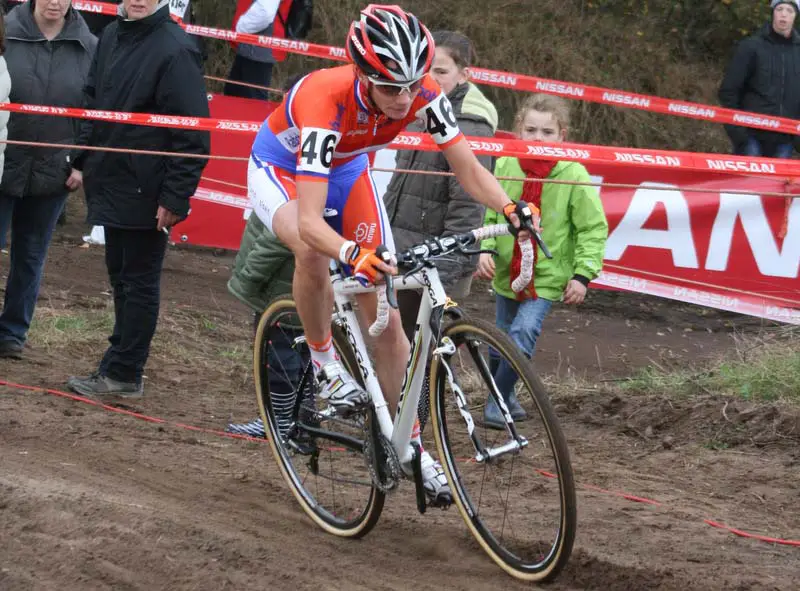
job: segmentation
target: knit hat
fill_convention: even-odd
[[[800,13],[800,0],[771,0],[771,9],[773,10],[781,4],[789,4],[795,8],[796,12]]]

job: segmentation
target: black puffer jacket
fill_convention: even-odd
[[[776,33],[771,24],[767,24],[759,33],[744,40],[740,43],[729,65],[719,91],[720,104],[725,107],[769,115],[800,119],[800,35],[796,30],[788,39]],[[766,143],[787,143],[795,140],[795,136],[726,124],[726,130],[734,146],[742,146],[751,134]]]
[[[186,117],[209,117],[209,110],[199,51],[196,45],[170,17],[168,4],[162,3],[155,13],[143,19],[130,21],[120,17],[103,30],[86,89],[90,108],[99,110],[150,113]],[[131,229],[151,229],[156,227],[156,214],[159,204],[182,217],[188,214],[190,197],[194,194],[206,162],[202,159],[144,155],[86,150],[75,156],[74,167],[83,170],[89,223]],[[209,132],[169,128],[149,127],[93,120],[84,125],[80,144],[85,145],[203,154],[211,152]]]
[[[45,38],[34,21],[32,3],[28,2],[12,9],[6,18],[6,47],[5,58],[12,81],[11,102],[69,107],[81,107],[83,103],[83,87],[86,82],[97,42],[80,15],[73,9],[68,10],[62,31],[51,42]],[[71,170],[67,160],[69,149],[46,148],[12,145],[6,149],[6,160],[0,190],[4,195],[19,198],[53,197],[68,192],[65,183]],[[8,139],[15,140],[68,144],[75,142],[80,126],[79,120],[69,118],[13,113],[8,124]]]
[[[389,184],[384,199],[397,250],[402,250],[426,239],[443,235],[461,233],[482,226],[485,207],[470,197],[454,177],[395,173]],[[497,126],[497,112],[491,102],[472,83],[463,83],[448,94],[461,131],[468,136],[493,137]],[[450,172],[450,167],[441,151],[418,151],[408,150],[398,152],[396,168],[419,171]],[[458,254],[436,261],[443,284],[449,288],[459,280],[472,274],[477,264],[477,258]],[[491,156],[480,156],[479,161],[491,171],[493,164]],[[419,124],[409,125],[409,131],[423,131]]]

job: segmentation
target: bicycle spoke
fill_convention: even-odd
[[[456,503],[475,536],[492,558],[514,575],[530,581],[538,581],[550,579],[568,559],[574,537],[574,487],[565,446],[545,393],[530,364],[505,335],[483,322],[462,320],[448,326],[444,333],[456,347],[455,353],[437,365],[435,371],[444,371],[447,362],[458,385],[434,376],[432,382],[436,384],[434,425],[441,456],[450,458],[444,465],[455,487]],[[488,401],[503,396],[498,386],[509,387],[508,374],[496,381],[490,365],[490,348],[493,356],[492,363],[501,358],[517,373],[516,397],[501,398],[512,416],[519,418],[503,428],[492,429],[485,414]],[[468,419],[471,415],[473,423],[482,422],[482,428],[470,437]],[[544,473],[556,475],[556,478],[542,478]]]
[[[308,347],[299,328],[300,324],[293,302],[285,297],[267,307],[259,327],[257,346],[256,385],[266,418],[265,423],[275,455],[282,467],[282,473],[304,510],[317,524],[330,533],[351,537],[363,536],[374,526],[382,509],[384,496],[374,489],[361,449],[363,444],[363,423],[356,420],[344,420],[330,413],[327,403],[315,396]],[[348,344],[337,327],[333,327],[335,347],[347,364],[352,357]],[[279,394],[271,392],[272,383],[278,390]]]

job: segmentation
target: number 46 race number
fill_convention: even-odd
[[[342,134],[330,130],[308,127],[302,129],[300,154],[299,169],[308,172],[318,173],[327,175],[330,171],[333,159],[334,150]]]

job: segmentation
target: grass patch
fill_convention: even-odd
[[[98,309],[60,309],[38,306],[30,331],[30,339],[32,343],[48,350],[52,349],[65,348],[88,343],[93,343],[106,339],[113,329],[114,320],[113,307],[110,303],[106,307]]]
[[[624,391],[634,391],[648,394],[685,396],[702,393],[733,396],[750,401],[772,402],[777,401],[800,403],[800,333],[793,328],[780,330],[767,338],[739,342],[733,354],[702,371],[691,371],[684,368],[669,369],[652,367],[640,371],[619,386]]]
[[[179,363],[200,370],[211,369],[250,374],[252,361],[251,344],[248,340],[249,334],[244,326],[236,323],[230,318],[191,308],[175,308],[162,311],[151,349],[151,359],[161,362]],[[114,320],[113,302],[99,303],[84,301],[62,308],[39,306],[30,330],[30,343],[50,353],[59,351],[70,352],[92,349],[101,353],[107,345],[107,339],[113,330]]]

